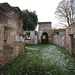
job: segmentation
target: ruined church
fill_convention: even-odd
[[[23,34],[25,38],[25,44],[35,44],[48,43],[52,43],[52,39],[51,26],[51,22],[38,22],[38,31],[24,31]]]
[[[52,30],[51,25],[52,25],[51,22],[38,22],[38,31],[22,31],[23,24],[22,23],[22,14],[21,10],[17,7],[13,7],[11,6],[7,3],[0,3],[0,68],[1,68],[5,65],[13,60],[17,57],[22,54],[24,54],[24,50],[25,50],[24,44],[35,44],[33,45],[39,44],[52,43],[64,48],[70,51],[68,52],[73,55],[75,55],[75,22],[67,28],[66,28],[64,32],[60,32],[58,36],[58,34],[55,34],[52,36],[51,28]]]

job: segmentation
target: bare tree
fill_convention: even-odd
[[[62,0],[58,5],[58,6],[55,13],[57,15],[57,19],[58,17],[60,19],[60,23],[62,24],[66,23],[64,24],[68,26],[71,26],[69,25],[75,21],[75,0]]]

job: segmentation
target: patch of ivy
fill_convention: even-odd
[[[6,31],[10,29],[9,27],[5,26],[4,27],[4,31]]]

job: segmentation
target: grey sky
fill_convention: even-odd
[[[41,22],[39,21],[43,22],[46,21],[44,22],[49,21],[47,22],[51,21],[52,22],[52,26],[55,27],[57,27],[55,25],[57,24],[57,20],[54,19],[54,13],[58,4],[61,0],[0,0],[0,3],[7,2],[12,6],[17,6],[22,10],[27,9],[31,11],[36,11],[36,12],[38,16],[38,21]]]

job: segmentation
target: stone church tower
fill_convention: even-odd
[[[38,43],[51,43],[52,42],[52,38],[51,27],[51,22],[39,22],[38,25],[39,25],[38,34]]]

